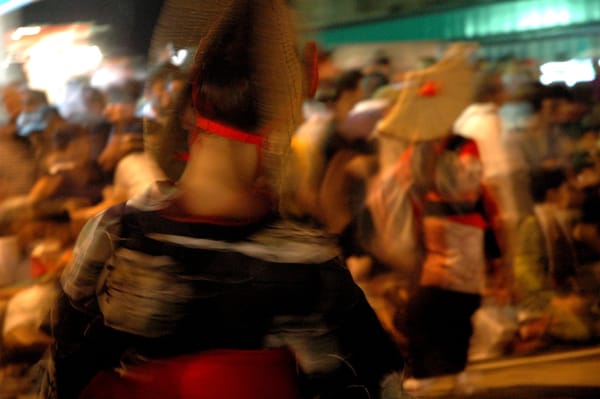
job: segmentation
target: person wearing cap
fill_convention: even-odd
[[[307,93],[302,58],[297,50],[287,2],[280,0],[237,1],[167,2],[158,27],[175,26],[164,21],[170,15],[180,22],[193,13],[200,38],[196,57],[184,91],[156,144],[148,151],[156,151],[157,160],[174,183],[159,184],[137,198],[111,208],[91,219],[80,235],[71,262],[63,274],[55,318],[53,356],[44,387],[44,396],[62,398],[273,398],[376,398],[387,375],[402,368],[402,359],[345,267],[341,265],[334,240],[320,230],[281,218],[278,176],[292,133],[301,119],[301,100]]]

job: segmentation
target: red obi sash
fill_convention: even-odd
[[[295,361],[292,354],[287,349],[263,349],[261,350],[214,350],[166,359],[162,359],[131,367],[122,375],[113,370],[103,371],[96,375],[81,394],[80,399],[111,399],[115,398],[142,399],[299,399],[299,394]]]

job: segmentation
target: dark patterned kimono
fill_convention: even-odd
[[[48,397],[75,398],[101,370],[118,370],[122,373],[140,363],[218,349],[251,350],[286,347],[294,355],[302,397],[328,398],[377,397],[382,378],[387,374],[402,369],[402,359],[345,267],[338,261],[338,251],[332,239],[315,230],[283,220],[275,216],[255,222],[224,223],[217,220],[174,220],[161,214],[176,194],[175,190],[156,187],[143,196],[107,210],[89,221],[77,241],[72,262],[61,277],[62,293],[57,307],[53,359],[46,388]]]

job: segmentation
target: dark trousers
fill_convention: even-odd
[[[434,287],[419,287],[413,294],[409,301],[407,309],[406,330],[408,341],[409,360],[414,378],[422,378],[462,372],[466,366],[470,339],[473,331],[471,317],[481,304],[481,295],[456,292]]]

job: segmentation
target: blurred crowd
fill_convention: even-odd
[[[498,61],[477,60],[473,81],[475,99],[456,120],[452,131],[476,143],[482,172],[477,175],[495,210],[488,214],[497,254],[486,259],[483,297],[474,314],[469,359],[475,361],[501,356],[527,354],[569,345],[587,345],[599,342],[600,328],[600,79],[570,87],[560,83],[540,85],[535,64],[528,60],[510,59]],[[52,303],[58,275],[69,260],[75,240],[88,219],[104,209],[144,193],[146,187],[166,177],[146,150],[152,146],[153,132],[166,123],[168,112],[187,78],[179,67],[166,63],[149,70],[144,81],[127,81],[101,89],[82,78],[68,82],[68,97],[63,104],[50,104],[44,92],[30,88],[24,80],[8,82],[0,90],[6,117],[0,129],[0,361],[0,398],[25,391],[35,377],[30,366],[39,360],[52,340],[47,308]],[[418,138],[379,134],[378,124],[392,111],[407,86],[406,73],[396,70],[388,56],[378,52],[372,61],[354,70],[339,70],[330,53],[323,51],[318,60],[321,77],[314,98],[304,101],[304,122],[292,139],[289,172],[281,195],[288,196],[285,212],[293,218],[310,221],[338,238],[346,264],[384,325],[404,352],[412,355],[410,326],[405,325],[416,305],[410,303],[425,269],[406,266],[419,250],[392,254],[401,239],[397,229],[388,230],[385,237],[378,237],[380,222],[370,196],[389,170],[405,166],[406,151],[414,148]],[[462,165],[449,185],[457,188],[472,170]],[[470,241],[457,238],[456,250],[467,252]],[[413,175],[431,167],[426,155]],[[427,69],[434,60],[424,60],[418,68]]]
[[[3,336],[0,354],[3,366],[25,364],[45,350],[51,340],[47,325],[48,310],[56,293],[56,279],[70,259],[73,246],[80,231],[90,217],[112,205],[125,201],[144,191],[147,185],[165,177],[144,148],[152,143],[152,133],[164,122],[165,114],[183,84],[184,74],[172,64],[166,63],[147,72],[145,80],[124,80],[104,88],[92,87],[88,78],[77,78],[67,83],[65,100],[59,104],[50,103],[45,92],[30,88],[25,80],[17,79],[2,86],[2,101],[6,116],[0,131],[0,234],[2,243],[0,273]],[[19,388],[9,389],[9,379],[0,391],[14,394]],[[8,369],[19,376],[23,369]]]
[[[435,345],[421,338],[430,330],[442,331],[448,340],[456,339],[447,326],[457,321],[444,316],[474,306],[465,303],[432,301],[416,286],[435,287],[469,293],[468,284],[476,284],[478,270],[447,273],[457,258],[466,257],[476,243],[457,223],[444,232],[428,225],[428,214],[443,215],[464,226],[472,223],[470,210],[461,209],[469,199],[452,191],[468,192],[469,186],[480,182],[483,200],[494,209],[478,213],[491,228],[485,230],[483,291],[480,304],[466,314],[471,317],[473,330],[461,333],[471,337],[468,347],[468,361],[532,354],[564,347],[597,344],[600,335],[599,310],[600,245],[598,205],[600,200],[599,118],[598,79],[569,86],[560,81],[546,86],[539,82],[538,65],[530,60],[507,58],[499,61],[475,60],[475,73],[470,81],[456,83],[472,85],[473,99],[452,124],[452,132],[477,144],[477,166],[463,162],[454,169],[438,145],[445,146],[427,133],[444,124],[444,109],[459,97],[419,107],[410,105],[413,93],[405,94],[412,83],[410,72],[394,70],[389,58],[379,53],[372,62],[359,69],[336,71],[326,53],[322,60],[328,79],[322,80],[314,100],[305,102],[306,121],[292,141],[300,166],[301,203],[331,232],[339,235],[347,264],[383,322],[409,357],[426,357],[410,345]],[[412,196],[414,214],[407,217],[400,188],[409,172],[412,186],[421,179],[420,195]],[[426,81],[417,96],[436,96],[445,89]],[[445,195],[453,200],[430,205],[432,193]],[[466,273],[474,273],[462,288],[454,285]],[[426,72],[436,60],[426,59],[418,68]],[[405,226],[417,218],[421,229],[409,230]],[[385,116],[402,113],[402,117],[388,123]],[[446,267],[446,271],[433,270],[436,262]],[[410,243],[407,234],[413,234],[417,243]],[[394,174],[391,185],[384,180]],[[424,321],[430,313],[435,320]],[[414,161],[405,160],[410,152]]]

